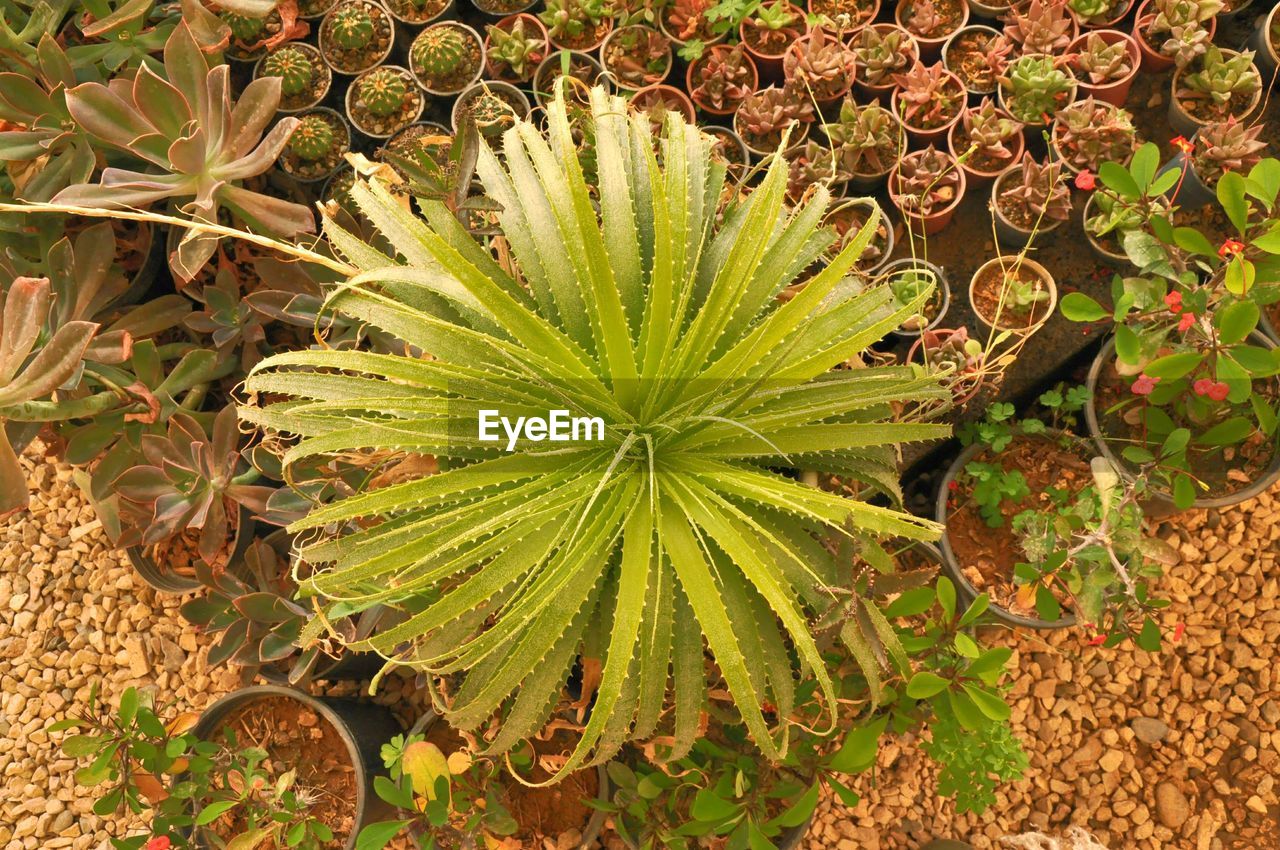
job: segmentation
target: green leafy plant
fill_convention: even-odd
[[[1181,172],[1174,169],[1159,171],[1159,150],[1155,144],[1148,142],[1139,147],[1126,167],[1116,168],[1116,163],[1109,164],[1100,176],[1101,185],[1094,184],[1092,199],[1094,213],[1085,219],[1085,229],[1096,238],[1108,237],[1122,242],[1127,233],[1144,230],[1149,219],[1155,216],[1167,218],[1170,212],[1170,204],[1164,195],[1181,180]]]
[[[896,29],[883,33],[869,26],[859,31],[852,46],[856,59],[860,79],[866,84],[879,85],[890,82],[894,74],[907,67],[912,62],[915,52],[911,38],[905,31]]]
[[[506,69],[513,78],[524,81],[531,79],[535,69],[547,54],[548,46],[544,35],[526,17],[518,17],[508,30],[494,24],[487,27],[489,43],[488,59],[496,68]]]
[[[1211,44],[1211,34],[1208,25],[1224,7],[1222,0],[1153,0],[1151,12],[1136,23],[1140,37],[1144,37],[1163,54],[1173,59],[1179,69],[1188,66],[1197,58],[1204,55]]]
[[[1242,97],[1248,106],[1263,88],[1262,75],[1253,63],[1254,51],[1224,51],[1211,45],[1196,65],[1190,67],[1180,78],[1183,85],[1175,90],[1175,95],[1181,100],[1197,104],[1200,116],[1216,120],[1221,120],[1233,115],[1232,109]]]
[[[1068,104],[1076,88],[1076,83],[1069,73],[1059,66],[1058,60],[1051,56],[1027,54],[1013,61],[1000,81],[1006,108],[1013,117],[1024,124],[1033,125],[1047,125],[1064,105]]]
[[[1090,97],[1070,104],[1058,113],[1053,130],[1053,137],[1058,150],[1069,165],[1077,170],[1094,170],[1107,160],[1126,163],[1138,146],[1136,128],[1133,123],[1132,116],[1127,110]]]
[[[836,122],[823,124],[823,130],[833,145],[838,179],[848,180],[858,175],[887,173],[905,150],[905,140],[903,128],[892,112],[876,103],[859,106],[847,99],[843,102]]]
[[[748,671],[764,649],[789,643],[830,704],[834,687],[808,626],[808,617],[827,606],[824,558],[805,544],[814,534],[931,537],[937,528],[906,514],[829,494],[772,471],[779,464],[817,463],[897,496],[893,443],[944,435],[944,425],[887,421],[890,401],[944,398],[933,377],[895,368],[830,372],[921,306],[895,306],[886,286],[857,290],[839,285],[874,231],[874,219],[789,302],[773,297],[821,254],[832,234],[816,230],[829,199],[822,187],[793,212],[784,205],[786,163],[775,161],[756,190],[717,223],[726,167],[711,160],[709,139],[679,119],[665,123],[663,166],[647,155],[622,168],[624,151],[651,150],[651,126],[598,89],[591,94],[602,212],[592,206],[562,94],[548,105],[549,139],[520,122],[504,163],[482,145],[476,171],[493,199],[523,285],[471,239],[444,205],[429,201],[419,221],[382,186],[357,179],[350,194],[406,264],[329,221],[325,233],[342,255],[358,261],[330,302],[331,309],[388,331],[435,359],[346,351],[302,351],[270,357],[247,377],[246,389],[263,403],[242,408],[243,418],[273,434],[294,435],[284,465],[366,451],[421,452],[440,456],[442,472],[336,500],[290,526],[320,533],[300,554],[319,571],[302,588],[319,599],[327,619],[380,604],[413,609],[405,623],[353,644],[423,670],[456,669],[463,676],[448,721],[472,730],[504,706],[505,721],[489,752],[501,753],[541,727],[592,622],[612,622],[591,718],[559,775],[612,756],[626,739],[646,739],[658,728],[670,680],[676,682],[669,756],[688,753],[705,695],[704,638],[751,737],[769,759],[780,758],[786,734],[769,728],[761,700],[786,709],[793,703],[798,669],[785,664],[758,681]],[[479,410],[522,416],[563,408],[604,421],[603,440],[566,445],[549,455],[534,434],[501,447],[478,433]],[[879,695],[881,674],[854,624],[841,632]],[[742,644],[728,610],[758,611],[749,622],[760,643]],[[425,288],[449,308],[448,314],[413,307]]]

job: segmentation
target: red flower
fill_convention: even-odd
[[[144,846],[144,850],[169,850],[171,843],[169,836],[160,836],[149,839]]]
[[[1205,396],[1209,394],[1209,389],[1213,386],[1214,382],[1206,378],[1197,379],[1193,384],[1193,390],[1196,395],[1201,396]]]
[[[1183,308],[1182,299],[1182,293],[1178,290],[1165,295],[1164,301],[1171,312],[1177,313],[1181,312]]]
[[[949,490],[955,492],[958,488],[958,481],[954,480],[949,481],[947,486]]]
[[[1107,636],[1104,634],[1099,634],[1090,639],[1087,643],[1090,646],[1100,646],[1107,640]]]
[[[1145,396],[1151,394],[1160,379],[1141,374],[1131,385],[1131,391],[1135,394]]]
[[[1178,325],[1178,330],[1185,333],[1195,323],[1196,315],[1190,312],[1185,312],[1182,315]]]
[[[1177,136],[1171,140],[1171,144],[1183,152],[1184,154],[1189,155],[1194,151],[1194,143],[1190,141],[1183,136]]]
[[[1096,182],[1095,175],[1087,169],[1079,171],[1074,180],[1074,185],[1079,189],[1087,191],[1093,191],[1096,187]]]
[[[1246,246],[1242,243],[1233,239],[1226,239],[1218,249],[1218,255],[1224,259],[1234,256],[1242,252]]]
[[[1224,382],[1215,382],[1208,388],[1207,395],[1214,401],[1220,402],[1226,399],[1230,391],[1230,387]]]
[[[1177,642],[1181,640],[1185,632],[1186,624],[1182,622],[1176,624],[1173,634],[1173,641]]]

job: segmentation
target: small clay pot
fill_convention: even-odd
[[[762,75],[771,79],[781,79],[785,49],[775,55],[761,52],[755,48],[745,36],[748,29],[749,15],[740,22],[738,31],[739,39],[747,51],[755,61],[758,69]],[[798,21],[802,38],[808,31],[808,22],[804,10],[790,3],[786,4]]]
[[[1141,52],[1135,37],[1115,29],[1099,29],[1083,33],[1074,40],[1067,51],[1068,55],[1077,54],[1082,48],[1090,35],[1099,35],[1109,46],[1122,41],[1126,42],[1132,65],[1129,74],[1120,79],[1106,83],[1094,84],[1087,81],[1077,69],[1072,68],[1073,74],[1076,78],[1080,97],[1092,97],[1119,107],[1124,106],[1141,63]]]
[[[975,316],[984,325],[997,331],[1009,331],[1016,334],[1030,335],[1043,326],[1053,314],[1056,307],[1058,295],[1055,279],[1046,267],[1026,256],[1004,256],[993,258],[985,262],[976,270],[969,283],[969,300]],[[986,270],[993,267],[1008,268],[1027,268],[1036,274],[1044,283],[1049,295],[1049,300],[1042,317],[1034,323],[1029,325],[1019,324],[1015,325],[989,319],[977,309],[974,298],[975,286]]]
[[[602,43],[599,49],[599,57],[606,74],[618,90],[636,91],[649,85],[654,85],[664,82],[670,74],[674,64],[673,53],[670,41],[663,37],[666,42],[666,70],[661,74],[645,80],[644,85],[637,85],[618,76],[609,66],[607,59],[612,42],[625,32],[637,27],[649,28],[639,24],[616,27],[611,30]]]
[[[907,29],[905,21],[908,8],[914,0],[898,0],[894,14],[894,20],[897,25],[912,35],[919,49],[919,55],[922,61],[930,62],[936,60],[941,56],[944,44],[957,32],[965,28],[968,23],[970,15],[970,9],[967,3],[963,3],[961,17],[955,30],[936,37],[926,38]]]
[[[938,127],[929,129],[919,128],[911,125],[903,114],[899,97],[902,89],[896,89],[891,98],[891,109],[900,119],[910,139],[919,146],[926,146],[939,143],[945,139],[952,128],[959,122],[964,111],[965,87],[960,78],[950,71],[944,72],[960,93],[959,101],[961,108],[956,110],[955,115],[946,123]]]
[[[892,78],[875,83],[868,82],[865,73],[862,68],[856,66],[855,90],[866,98],[887,101],[897,87]],[[910,68],[920,56],[920,48],[911,34],[895,24],[887,23],[870,24],[870,28],[882,34],[895,30],[901,30],[907,38],[902,45],[909,58],[904,68]]]
[[[958,30],[945,40],[941,49],[941,55],[942,61],[947,70],[960,78],[969,94],[978,97],[993,95],[998,87],[998,82],[993,81],[989,88],[975,88],[955,71],[950,58],[957,40],[965,34],[977,31],[988,33],[993,37],[1001,35],[995,28],[982,25],[968,25]]]
[[[1096,21],[1092,21],[1081,17],[1072,9],[1068,6],[1068,11],[1080,30],[1096,30],[1112,28],[1118,24],[1126,17],[1133,6],[1132,0],[1123,0],[1114,8],[1107,18]]]
[[[697,70],[707,61],[709,57],[731,52],[734,48],[728,45],[718,44],[713,46],[698,59],[688,65],[685,76],[686,88],[698,108],[710,115],[723,116],[733,115],[736,111],[737,105],[718,108],[697,98],[695,90],[698,86]],[[750,53],[743,51],[743,59],[749,69],[751,78],[750,92],[756,91],[759,85],[759,73]]]
[[[939,232],[949,224],[966,191],[966,180],[964,171],[957,166],[955,170],[959,177],[959,182],[955,198],[943,208],[924,215],[905,209],[899,201],[899,195],[894,191],[901,162],[890,172],[888,183],[888,192],[910,230],[914,230],[911,223],[918,222],[924,235],[933,235]],[[917,154],[907,154],[908,157]]]
[[[641,111],[646,111],[654,105],[659,102],[669,105],[677,104],[679,111],[689,123],[694,123],[695,118],[694,104],[685,93],[679,89],[665,84],[658,84],[643,88],[635,93],[631,99],[631,103],[634,108]]]
[[[960,156],[968,149],[968,145],[961,146],[956,138],[964,132],[963,117],[952,126],[947,138],[948,150],[958,161],[961,169],[965,172],[967,185],[970,190],[987,186],[1010,166],[1006,165],[994,171],[982,171],[971,166],[969,161],[961,160]],[[1020,160],[1025,149],[1025,135],[1021,132],[1016,132],[1008,141],[1008,146],[1012,154],[1009,164],[1015,164]]]
[[[495,61],[490,43],[491,37],[486,33],[484,40],[485,68],[486,75],[489,79],[520,85],[532,80],[536,66],[525,76],[518,76],[508,67],[498,65]],[[550,53],[550,41],[546,28],[536,16],[526,13],[519,13],[502,18],[495,26],[500,29],[509,32],[520,19],[524,21],[526,32],[531,25],[535,34],[540,34],[543,47],[543,59]]]
[[[429,86],[413,58],[414,52],[411,45],[409,52],[409,68],[419,86],[429,94],[441,97],[454,96],[479,80],[487,66],[486,61],[486,47],[487,43],[475,29],[459,21],[438,21],[423,29],[418,35],[428,32],[437,27],[449,27],[463,32],[478,47],[480,59],[471,78],[463,84],[447,89],[436,88]]]
[[[1138,9],[1131,32],[1134,41],[1138,47],[1141,55],[1141,70],[1154,73],[1168,70],[1175,65],[1175,60],[1152,47],[1142,35],[1142,30],[1146,28],[1155,16],[1150,10],[1153,4],[1152,0],[1144,0]],[[1204,22],[1209,34],[1209,40],[1212,41],[1217,29],[1217,17]]]

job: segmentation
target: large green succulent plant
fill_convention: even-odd
[[[786,163],[777,159],[758,188],[719,217],[726,168],[711,159],[712,140],[676,116],[668,117],[656,157],[649,122],[597,88],[591,98],[599,173],[598,196],[585,181],[561,94],[548,107],[548,137],[523,120],[503,134],[505,159],[481,145],[477,173],[495,202],[515,270],[498,264],[439,201],[423,202],[424,222],[379,184],[356,181],[351,194],[394,251],[390,255],[328,221],[326,237],[355,270],[329,301],[332,310],[401,338],[400,353],[301,350],[267,358],[248,376],[242,417],[273,435],[293,435],[284,465],[370,453],[426,453],[440,458],[439,474],[361,492],[319,507],[290,527],[310,540],[300,554],[316,570],[303,589],[322,598],[328,619],[384,603],[404,609],[405,621],[354,645],[423,670],[464,674],[446,715],[457,726],[475,729],[498,712],[504,721],[490,748],[499,753],[543,726],[579,657],[600,662],[599,686],[581,744],[561,772],[610,757],[626,740],[650,738],[668,719],[676,757],[695,740],[709,683],[708,650],[757,745],[772,759],[786,751],[786,729],[771,729],[765,711],[788,715],[799,679],[814,677],[833,705],[832,682],[811,625],[835,608],[835,587],[850,584],[849,564],[838,565],[823,538],[936,537],[936,526],[903,513],[807,487],[779,468],[822,469],[896,493],[895,443],[943,436],[946,426],[891,420],[893,402],[943,397],[934,379],[899,367],[835,370],[921,307],[896,304],[887,287],[866,287],[847,274],[875,231],[874,219],[786,304],[774,297],[820,257],[833,236],[819,227],[830,198],[822,188],[795,210],[785,206]],[[560,409],[606,421],[603,441],[555,444],[521,439],[510,454],[477,437],[477,415],[484,408],[512,418]],[[907,663],[878,609],[868,605],[836,629],[877,691],[880,647],[900,668]],[[302,637],[321,632],[319,618]]]
[[[166,79],[143,65],[132,80],[114,79],[109,84],[85,83],[66,91],[66,106],[78,126],[97,142],[136,157],[144,170],[110,167],[103,170],[99,184],[72,185],[55,196],[54,203],[111,209],[145,206],[169,199],[180,204],[183,213],[198,221],[217,223],[219,208],[226,208],[254,231],[288,238],[313,230],[315,220],[307,207],[253,191],[238,184],[269,169],[279,156],[298,120],[286,117],[267,130],[280,98],[280,78],[264,77],[251,82],[234,104],[231,98],[227,64],[211,65],[185,22],[177,26],[163,48]],[[172,268],[183,278],[189,278],[213,255],[217,239],[196,229],[188,233],[171,259]]]

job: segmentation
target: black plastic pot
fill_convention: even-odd
[[[576,850],[587,850],[595,844],[605,824],[607,813],[596,807],[582,832],[582,838]],[[597,803],[606,804],[611,800],[610,783],[605,765],[597,765],[598,787],[596,799]],[[423,734],[441,719],[434,711],[430,710],[416,721],[409,731],[408,735]],[[426,846],[417,833],[410,833],[416,847],[422,848]]]
[[[1170,198],[1186,209],[1197,209],[1216,201],[1216,193],[1199,176],[1194,166],[1194,161],[1179,150],[1161,170],[1162,174],[1170,170],[1184,170],[1180,186],[1176,186],[1176,193]]]
[[[202,585],[198,579],[175,575],[154,562],[144,551],[142,546],[129,546],[125,551],[136,573],[151,587],[159,592],[180,594],[199,589]],[[243,558],[245,552],[254,538],[256,523],[250,511],[242,506],[239,510],[239,523],[226,569],[234,570]]]
[[[951,492],[949,485],[975,456],[985,450],[985,446],[976,443],[963,449],[950,466],[941,481],[935,504],[935,519],[945,526],[948,518],[948,498]],[[937,544],[942,555],[941,564],[943,571],[954,584],[967,605],[982,593],[972,583],[964,573],[951,546],[946,529]],[[1035,617],[1023,617],[991,602],[988,608],[989,615],[997,621],[1011,627],[1041,630],[1054,630],[1074,626],[1076,622],[1075,614],[1067,613],[1057,621],[1048,621]],[[1045,430],[1044,437],[1064,436],[1064,432]],[[1065,435],[1077,440],[1073,435]]]
[[[353,850],[361,828],[387,814],[387,807],[373,791],[373,778],[381,773],[382,765],[380,750],[383,744],[402,730],[389,710],[381,706],[348,699],[317,697],[292,689],[268,685],[243,688],[221,698],[205,709],[193,730],[194,734],[204,740],[212,740],[217,737],[223,721],[231,712],[257,700],[269,697],[282,697],[295,700],[310,708],[333,725],[346,745],[355,774],[356,792],[356,822],[344,845],[344,850]]]
[[[1249,47],[1255,51],[1254,62],[1262,74],[1265,86],[1271,86],[1280,66],[1280,55],[1272,45],[1269,37],[1270,27],[1280,13],[1280,4],[1271,9],[1269,13],[1259,16],[1250,39]]]
[[[1085,418],[1089,433],[1098,450],[1121,474],[1128,475],[1128,466],[1117,454],[1113,453],[1108,442],[1101,431],[1095,401],[1095,393],[1102,368],[1114,358],[1115,343],[1113,337],[1105,343],[1091,366],[1086,381],[1089,397],[1085,410]],[[1229,507],[1255,497],[1268,490],[1280,479],[1280,450],[1277,450],[1264,474],[1246,487],[1222,496],[1196,499],[1192,505],[1193,509],[1213,508],[1218,509]],[[1173,515],[1179,512],[1169,495],[1152,493],[1150,500],[1143,505],[1148,516],[1156,517]],[[1272,350],[1278,344],[1261,331],[1255,330],[1250,336],[1250,342]]]
[[[1091,249],[1100,261],[1117,269],[1127,268],[1129,264],[1127,255],[1123,253],[1114,253],[1102,245],[1098,238],[1093,235],[1085,224],[1091,216],[1095,205],[1094,200],[1097,194],[1090,194],[1083,208],[1082,221],[1082,227]]]

